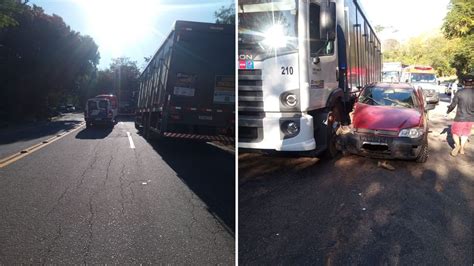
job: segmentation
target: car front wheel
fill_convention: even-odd
[[[427,139],[423,145],[422,145],[420,153],[416,159],[416,162],[419,163],[425,163],[427,161],[429,152],[428,151],[428,141]]]

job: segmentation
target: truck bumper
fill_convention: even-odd
[[[307,114],[296,113],[294,114],[270,113],[266,113],[264,118],[258,119],[258,123],[256,123],[255,119],[240,117],[239,118],[239,148],[260,149],[264,149],[282,151],[307,151],[314,150],[316,147],[313,130],[313,117]],[[296,121],[299,125],[299,133],[293,137],[285,137],[285,135],[282,131],[280,126],[287,121]],[[241,129],[243,131],[252,130],[258,133],[252,138],[245,136],[240,133]]]

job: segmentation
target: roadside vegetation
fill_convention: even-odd
[[[384,43],[384,61],[389,62],[401,62],[405,64],[421,64],[433,66],[437,71],[438,76],[460,76],[474,71],[474,2],[470,0],[450,0],[449,10],[445,18],[440,32],[425,34],[411,38],[405,42],[401,43],[394,39],[387,39]],[[375,27],[378,31],[384,30],[383,26],[379,25]]]
[[[137,88],[139,72],[136,62],[132,61],[127,58],[119,58],[113,59],[109,67],[103,70],[96,69],[100,58],[97,45],[91,37],[72,30],[63,20],[60,16],[45,14],[41,7],[34,5],[29,5],[27,1],[2,0],[0,6],[0,74],[0,125],[5,126],[13,123],[42,120],[57,114],[56,108],[61,105],[71,104],[81,108],[87,98],[102,93],[112,93],[117,94],[118,89],[125,97],[133,97],[133,91]]]

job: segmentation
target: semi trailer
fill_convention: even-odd
[[[176,21],[166,39],[149,62],[140,77],[138,100],[135,119],[136,128],[143,131],[143,135],[147,138],[156,137],[170,137],[209,140],[221,140],[232,141],[235,129],[235,26],[185,21]]]
[[[381,51],[381,44],[357,0],[238,0],[238,117],[238,148],[318,154],[325,151],[332,156],[337,153],[335,142],[335,132],[342,123],[350,123],[349,113],[353,104],[353,93],[368,84],[380,81],[382,68]]]

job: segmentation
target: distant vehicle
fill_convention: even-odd
[[[406,67],[402,71],[402,81],[409,83],[418,88],[422,89],[425,96],[426,102],[428,103],[439,104],[439,87],[437,81],[436,73],[434,69],[430,66],[420,66],[414,65]]]
[[[342,140],[346,148],[349,152],[375,158],[404,159],[412,159],[422,163],[426,162],[428,155],[428,130],[427,111],[433,109],[435,105],[425,105],[423,93],[420,88],[405,84],[376,83],[376,84],[365,87],[358,98],[354,108],[352,130],[350,134],[344,135]]]
[[[93,125],[104,125],[113,126],[115,123],[115,117],[113,113],[112,103],[109,99],[101,97],[98,97],[87,100],[86,105],[84,111],[84,116],[86,123],[86,127],[90,127]]]
[[[400,82],[401,78],[402,67],[402,63],[400,62],[385,62],[383,63],[382,74],[382,82]]]
[[[69,112],[73,112],[77,109],[71,104],[67,104],[69,105],[66,105],[66,111]]]
[[[117,115],[118,115],[118,100],[116,95],[110,94],[101,94],[96,96],[95,97],[95,98],[108,99],[110,102],[110,107],[112,111],[113,115],[113,119],[115,120]]]
[[[66,113],[67,111],[67,109],[65,105],[62,105],[58,107],[57,110],[59,113]]]
[[[140,77],[138,104],[136,111],[135,124],[136,128],[142,131],[145,138],[154,136],[183,138],[207,140],[218,139],[232,139],[234,134],[235,115],[235,29],[233,25],[223,25],[207,23],[180,21],[176,21],[171,32],[151,60]]]

